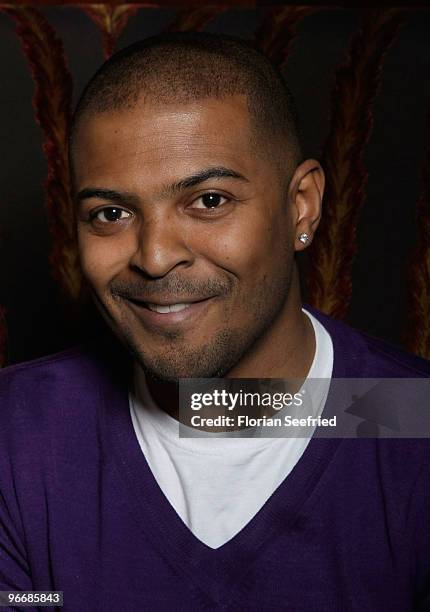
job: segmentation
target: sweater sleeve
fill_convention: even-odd
[[[413,540],[414,550],[415,579],[414,610],[417,612],[430,612],[430,470],[427,465],[422,470],[417,480],[414,492],[412,504],[413,510],[411,514],[415,536]]]
[[[30,591],[34,590],[32,583],[29,567],[26,559],[25,552],[5,504],[3,496],[0,493],[0,591]],[[30,611],[37,608],[27,606],[24,608],[13,606],[4,609]]]
[[[19,505],[16,495],[16,485],[13,474],[13,454],[11,450],[13,435],[11,427],[11,416],[13,415],[15,402],[11,401],[9,391],[9,379],[3,372],[0,381],[0,591],[30,591],[34,590],[28,558],[24,533]],[[12,606],[1,610],[21,610],[28,612],[38,608],[27,606],[23,607]]]

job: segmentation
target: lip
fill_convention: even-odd
[[[145,306],[143,301],[126,299],[127,304],[138,316],[141,321],[149,327],[162,328],[166,328],[184,324],[194,323],[197,317],[201,315],[208,307],[213,302],[213,297],[197,301],[186,301],[186,300],[174,302],[170,301],[163,304],[159,302],[156,304],[163,305],[178,303],[186,303],[190,305],[186,308],[177,312],[159,313],[154,311]]]

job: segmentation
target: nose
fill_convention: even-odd
[[[153,278],[162,277],[178,266],[188,266],[192,264],[194,257],[192,252],[187,245],[186,233],[180,222],[172,216],[154,215],[143,220],[138,232],[136,248],[130,262],[132,268],[136,269]]]

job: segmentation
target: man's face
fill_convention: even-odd
[[[78,212],[78,236],[83,271],[92,288],[98,305],[111,327],[133,352],[143,367],[162,379],[223,376],[251,352],[257,350],[285,308],[293,262],[294,225],[278,160],[274,160],[257,144],[244,98],[238,95],[222,99],[207,99],[183,105],[158,105],[145,102],[131,109],[84,117],[77,128],[73,156]]]

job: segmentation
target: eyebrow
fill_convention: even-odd
[[[183,190],[193,187],[210,179],[227,178],[231,178],[243,181],[248,183],[249,181],[246,177],[232,169],[222,166],[217,166],[204,169],[186,177],[166,187],[161,190],[161,196],[174,195]],[[83,189],[76,194],[75,199],[79,204],[84,199],[96,198],[124,204],[128,203],[131,204],[136,203],[138,198],[131,194],[108,189],[88,187]]]
[[[195,186],[210,179],[217,178],[234,178],[245,182],[249,182],[247,178],[241,174],[229,168],[222,166],[215,167],[211,167],[200,171],[176,182],[172,185],[168,186],[166,190],[169,194],[174,194],[185,189]]]
[[[93,188],[85,188],[79,192],[75,197],[76,202],[79,203],[86,199],[95,198],[116,202],[123,204],[129,203],[131,204],[135,202],[137,198],[129,193],[119,192],[114,190],[99,188]]]

